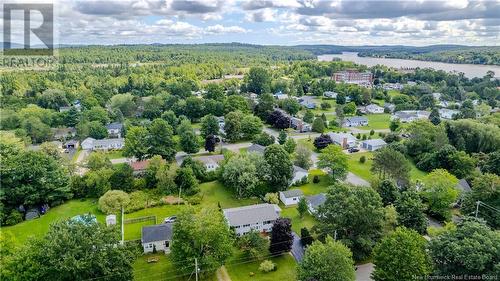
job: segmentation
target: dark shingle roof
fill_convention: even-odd
[[[257,144],[253,144],[249,147],[248,147],[247,151],[250,152],[256,153],[263,154],[265,150],[265,147],[261,145]]]
[[[149,243],[157,241],[161,241],[170,240],[172,239],[173,229],[173,223],[164,223],[166,224],[162,224],[150,226],[144,226],[142,229],[142,237],[141,239],[142,243]]]
[[[324,193],[320,193],[320,194],[309,196],[306,198],[312,208],[316,209],[326,201],[326,196]]]
[[[123,126],[123,124],[122,123],[114,122],[116,123],[111,123],[107,125],[106,126],[107,129],[109,130],[114,129],[112,130],[116,129],[121,130]]]
[[[298,189],[292,189],[290,190],[282,191],[282,195],[283,194],[285,198],[291,198],[296,197],[303,196],[303,194],[302,190]]]

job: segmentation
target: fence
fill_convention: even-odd
[[[156,216],[152,215],[154,216],[148,216],[135,218],[127,219],[124,220],[124,224],[131,224],[136,223],[153,220],[155,225],[156,223],[157,225],[157,220]]]

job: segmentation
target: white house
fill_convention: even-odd
[[[392,120],[398,120],[403,123],[406,123],[414,121],[420,119],[428,119],[430,114],[430,112],[429,111],[409,110],[405,110],[403,111],[398,111],[394,113],[391,117]]]
[[[316,214],[317,211],[319,206],[321,206],[326,200],[326,196],[323,192],[319,194],[306,197],[307,202],[308,206],[308,210],[310,214]]]
[[[335,99],[337,98],[338,93],[331,91],[325,91],[324,94],[325,97]]]
[[[154,250],[159,251],[163,251],[166,253],[170,253],[170,246],[172,238],[173,231],[173,227],[174,223],[167,223],[163,224],[142,227],[141,243],[143,247],[144,253],[150,253],[154,251]]]
[[[81,142],[81,148],[84,150],[103,150],[122,149],[124,146],[124,139],[122,138],[110,139],[104,139],[98,140],[89,137],[85,139],[85,140]]]
[[[234,228],[236,235],[239,236],[243,235],[253,230],[260,232],[270,232],[272,228],[274,221],[280,217],[281,209],[275,204],[259,204],[246,206],[227,209],[223,209],[223,213],[230,227]]]
[[[345,149],[358,146],[358,140],[353,135],[346,133],[330,133],[332,132],[328,133],[328,134],[334,143],[338,145],[342,146],[343,149]]]
[[[344,127],[352,127],[367,126],[368,124],[368,120],[366,117],[360,116],[355,116],[353,117],[348,117],[343,120],[342,125]]]
[[[288,206],[298,204],[299,200],[303,197],[303,194],[302,190],[298,189],[290,189],[292,190],[283,191],[279,192],[279,197],[285,206]]]
[[[442,109],[438,109],[440,118],[446,119],[450,120],[453,119],[454,115],[460,114],[458,110],[447,109],[445,108],[440,108]]]
[[[362,148],[363,148],[369,151],[374,151],[379,149],[387,145],[387,144],[384,140],[380,139],[370,139],[368,140],[362,141]]]
[[[285,94],[283,94],[280,92],[277,93],[273,95],[275,99],[276,98],[278,100],[284,100],[289,98],[289,95]]]
[[[209,155],[207,156],[201,156],[193,158],[195,160],[199,161],[203,163],[207,171],[213,171],[220,167],[219,163],[221,163],[224,159],[224,155]]]
[[[294,165],[293,168],[293,177],[291,181],[290,185],[292,185],[302,180],[303,178],[308,176],[308,171],[298,166]]]
[[[367,113],[376,114],[384,113],[384,108],[379,106],[375,104],[370,104],[365,107],[365,109]]]
[[[121,138],[123,126],[123,125],[124,124],[115,122],[116,123],[111,123],[105,126],[108,132],[108,136],[111,137]]]
[[[435,101],[437,101],[441,100],[441,98],[442,94],[437,92],[433,93],[432,94],[432,95]]]

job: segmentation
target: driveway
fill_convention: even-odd
[[[296,260],[297,262],[301,262],[303,258],[305,250],[304,249],[300,241],[300,237],[294,232],[292,232],[293,238],[294,238],[292,246],[291,252],[293,256]]]
[[[345,181],[346,182],[347,182],[354,185],[360,186],[364,186],[369,187],[370,185],[370,183],[362,178],[350,172],[349,171]]]
[[[357,265],[357,268],[355,273],[356,275],[356,281],[369,281],[373,280],[371,277],[371,273],[372,273],[374,269],[374,265],[371,263],[366,263],[368,264]]]

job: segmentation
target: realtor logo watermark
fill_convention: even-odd
[[[2,66],[6,67],[21,68],[42,68],[54,66],[57,61],[55,46],[54,3],[5,3],[2,5],[3,13],[3,35]]]

